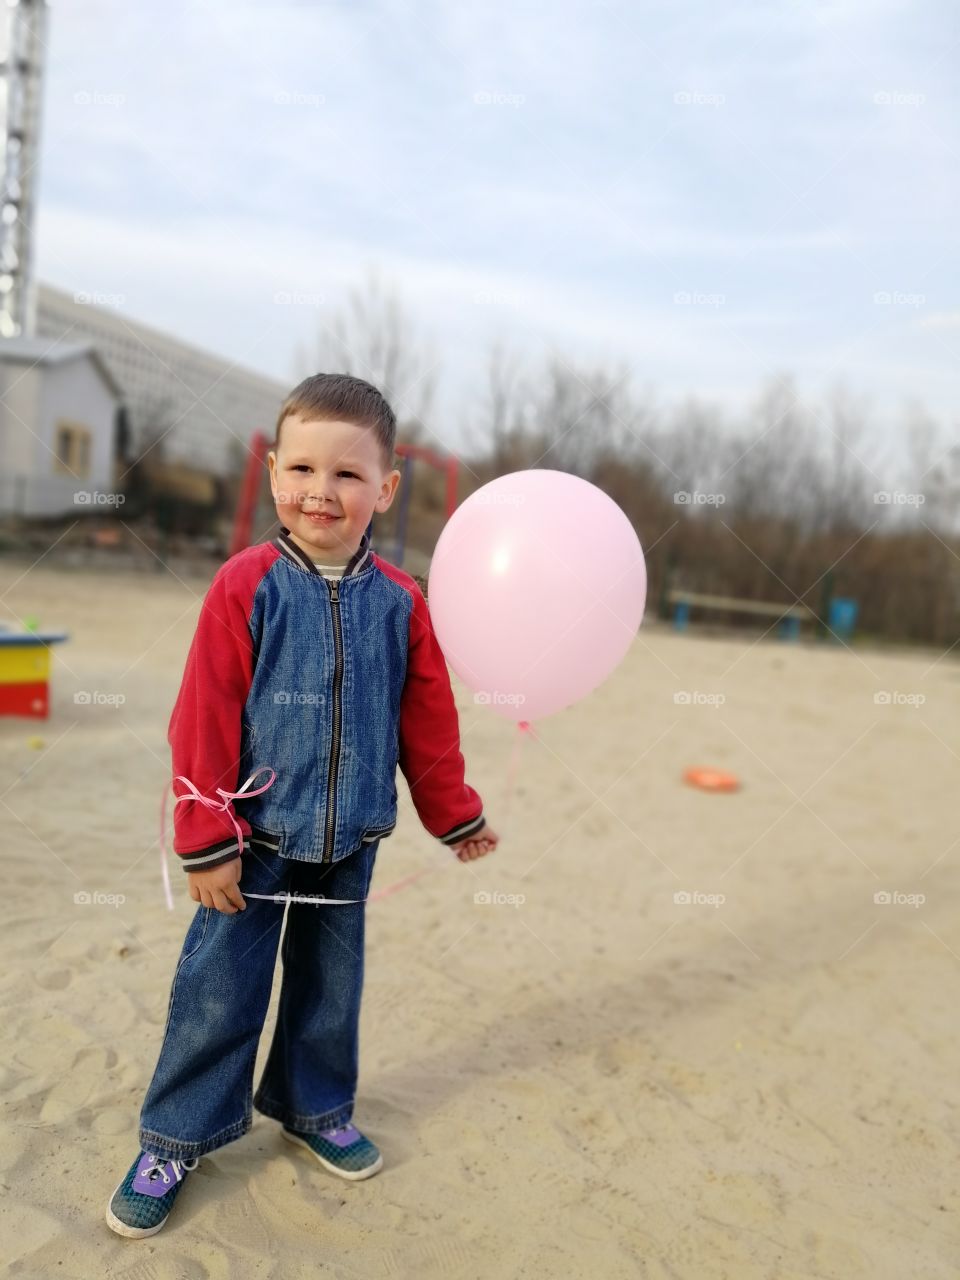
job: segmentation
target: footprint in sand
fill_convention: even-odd
[[[69,969],[58,968],[38,970],[34,975],[35,982],[45,990],[61,990],[69,986],[73,978],[73,972]]]

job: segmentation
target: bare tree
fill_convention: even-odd
[[[347,301],[320,330],[315,349],[315,359],[310,359],[301,347],[296,354],[302,377],[320,370],[350,373],[371,382],[382,392],[396,412],[406,440],[414,442],[424,437],[436,390],[438,361],[431,347],[415,335],[414,326],[395,291],[384,288],[375,270],[370,274],[364,287],[352,290]]]
[[[464,437],[468,452],[476,463],[475,474],[491,478],[523,467],[523,439],[527,433],[533,408],[531,391],[519,357],[505,348],[502,343],[497,342],[491,347],[488,360],[486,396],[474,410],[476,416],[465,424]]]

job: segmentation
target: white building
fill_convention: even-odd
[[[156,483],[189,500],[209,503],[216,490],[215,480],[241,474],[247,462],[250,439],[259,430],[271,440],[279,408],[289,388],[104,307],[91,305],[83,298],[40,284],[37,290],[36,336],[0,339],[0,514],[49,517],[76,513],[85,493],[121,493],[134,462],[143,459]],[[110,500],[99,496],[90,500],[93,508]]]
[[[100,508],[114,502],[115,450],[118,410],[123,392],[91,343],[58,343],[36,338],[0,339],[0,512],[38,518]]]
[[[277,415],[289,387],[192,346],[121,313],[86,301],[87,295],[68,293],[40,283],[37,289],[36,337],[72,342],[92,341],[113,377],[123,389],[129,438],[124,448],[129,462],[152,448],[161,450],[165,462],[179,462],[220,477],[243,470],[250,438],[257,429],[272,437]]]

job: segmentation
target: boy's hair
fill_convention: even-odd
[[[386,471],[393,468],[396,436],[396,419],[393,411],[383,395],[370,383],[348,374],[320,373],[307,377],[290,392],[282,404],[277,421],[273,450],[279,449],[282,424],[286,417],[292,415],[315,420],[344,421],[375,430]]]

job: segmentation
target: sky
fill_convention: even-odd
[[[765,380],[789,372],[804,395],[823,396],[839,381],[889,425],[919,401],[956,437],[960,294],[956,235],[960,192],[960,8],[946,0],[719,3],[714,0],[453,3],[239,4],[231,0],[127,4],[73,0],[51,7],[39,174],[36,273],[46,283],[112,298],[118,310],[290,384],[300,375],[293,359],[373,270],[395,291],[440,364],[434,433],[452,448],[484,392],[490,347],[497,340],[536,370],[553,351],[574,364],[630,368],[630,386],[670,405],[694,396],[735,415],[756,401]]]

